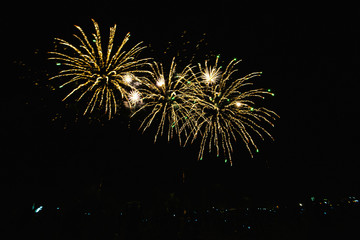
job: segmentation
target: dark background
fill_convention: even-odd
[[[2,150],[1,173],[9,198],[20,204],[29,201],[46,201],[70,198],[101,188],[118,195],[123,201],[142,200],[150,198],[152,192],[176,192],[182,185],[181,173],[185,172],[186,191],[195,199],[201,195],[205,202],[220,199],[236,199],[246,196],[262,199],[302,198],[314,195],[339,196],[355,194],[359,191],[358,130],[359,114],[357,89],[359,85],[359,10],[356,6],[332,5],[315,6],[303,4],[279,5],[232,1],[207,2],[200,4],[194,1],[131,3],[101,0],[80,3],[73,1],[52,1],[37,3],[32,1],[24,4],[13,2],[3,8],[2,23],[2,51],[5,62],[2,77],[2,117],[1,122]],[[53,50],[53,38],[58,37],[71,41],[76,30],[72,25],[80,25],[88,34],[93,31],[91,17],[99,22],[102,32],[106,34],[110,26],[116,23],[118,42],[127,32],[131,32],[130,46],[140,41],[152,46],[143,53],[156,57],[158,61],[168,61],[173,56],[164,56],[160,53],[169,46],[169,40],[181,45],[182,39],[197,42],[206,34],[207,45],[195,54],[203,61],[208,53],[219,54],[225,62],[235,57],[244,61],[238,66],[241,74],[262,70],[262,77],[254,80],[257,87],[271,88],[276,96],[265,100],[266,105],[277,112],[281,117],[270,130],[275,139],[259,143],[260,151],[252,160],[241,142],[234,144],[233,166],[214,156],[206,156],[203,161],[197,162],[198,142],[186,148],[180,148],[175,142],[167,143],[164,138],[154,145],[151,131],[143,134],[137,132],[136,124],[130,125],[126,116],[119,116],[110,121],[95,121],[81,116],[82,105],[71,105],[71,101],[61,102],[67,90],[53,90],[46,79],[56,71],[54,64],[47,61],[47,52]],[[216,186],[221,186],[221,192],[216,192]],[[187,35],[181,38],[185,30]]]

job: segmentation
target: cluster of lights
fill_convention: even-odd
[[[183,214],[170,213],[169,216],[173,218],[184,216],[185,217],[184,222],[190,224],[197,224],[205,220],[214,213],[216,213],[212,216],[221,216],[221,220],[226,224],[230,224],[234,229],[235,232],[240,231],[244,231],[253,230],[253,226],[249,225],[245,220],[247,217],[244,219],[245,221],[238,222],[231,217],[235,214],[241,214],[245,216],[249,216],[249,212],[253,212],[254,210],[258,212],[271,213],[277,213],[277,210],[279,210],[279,205],[275,205],[270,207],[259,207],[251,209],[251,208],[240,209],[230,208],[221,209],[214,206],[210,209],[205,210],[204,212],[199,212],[195,210],[189,212],[186,210],[184,210]],[[314,205],[320,206],[321,214],[326,218],[331,217],[333,212],[334,206],[339,206],[339,204],[333,204],[329,199],[325,198],[321,198],[320,200],[316,201],[315,197],[310,197],[313,206]],[[359,201],[356,197],[351,197],[341,200],[343,203],[352,205],[353,204],[358,205]],[[37,214],[47,209],[47,208],[42,205],[36,205],[35,202],[32,206],[33,213]],[[299,207],[299,214],[303,214],[305,212],[305,208],[306,204],[302,202],[299,202],[295,205]],[[148,224],[152,222],[152,218],[148,216],[141,219],[142,224]],[[92,216],[92,213],[88,211],[84,211],[82,214],[86,216]],[[60,211],[61,207],[56,207],[57,210]],[[122,212],[120,212],[120,216],[124,216]]]

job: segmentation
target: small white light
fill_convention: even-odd
[[[211,84],[215,83],[218,79],[220,76],[220,74],[219,69],[213,68],[209,67],[211,68],[206,68],[202,75],[202,77],[205,81],[206,83]]]
[[[129,84],[130,83],[131,83],[133,78],[132,77],[130,74],[126,74],[123,79],[124,79],[125,82]]]
[[[156,81],[156,85],[159,87],[162,87],[165,83],[165,81],[163,77],[161,77]]]
[[[134,90],[132,91],[131,91],[129,95],[129,99],[132,104],[135,104],[140,101],[140,93],[138,91]]]
[[[241,102],[237,102],[234,104],[238,107],[242,106],[243,104]]]

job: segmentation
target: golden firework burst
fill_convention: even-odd
[[[273,126],[272,120],[279,116],[274,112],[263,107],[256,107],[253,98],[259,98],[264,99],[264,95],[274,95],[266,89],[257,89],[245,90],[245,85],[253,85],[248,80],[261,75],[261,72],[254,72],[240,78],[234,78],[234,73],[238,70],[234,67],[240,62],[235,59],[231,61],[223,71],[218,65],[219,56],[217,57],[214,65],[209,67],[207,61],[204,68],[199,64],[198,72],[192,71],[196,84],[193,85],[192,101],[195,103],[191,108],[189,121],[195,122],[190,126],[195,126],[192,133],[187,139],[193,141],[198,137],[201,137],[200,149],[198,157],[201,161],[203,157],[204,149],[208,146],[210,153],[215,146],[217,156],[219,156],[221,148],[226,159],[232,164],[233,141],[237,141],[237,135],[241,138],[252,156],[251,146],[258,152],[258,148],[251,134],[255,134],[264,139],[263,135],[265,134],[272,138],[269,132],[260,123],[265,122]]]
[[[181,144],[181,133],[187,134],[187,130],[186,127],[188,123],[187,119],[189,118],[189,108],[191,108],[191,104],[188,100],[192,99],[190,89],[188,85],[192,76],[190,72],[191,67],[187,66],[180,72],[176,72],[176,64],[174,58],[171,63],[170,69],[168,74],[164,73],[163,65],[160,63],[154,62],[150,65],[152,70],[149,77],[143,79],[142,84],[139,88],[142,97],[143,105],[131,116],[133,116],[142,111],[146,111],[148,112],[142,121],[140,128],[144,131],[150,127],[156,120],[157,129],[154,140],[155,142],[159,134],[163,135],[165,127],[167,127],[167,132],[168,140],[172,139],[175,133],[179,136],[179,141]]]
[[[124,45],[129,41],[130,33],[126,34],[120,45],[115,49],[114,45],[116,25],[110,28],[109,38],[106,50],[103,51],[101,35],[98,23],[94,19],[93,21],[95,32],[90,40],[80,26],[75,26],[81,34],[79,35],[73,34],[80,44],[76,46],[62,39],[56,38],[55,40],[64,47],[63,51],[56,51],[50,52],[51,56],[49,59],[56,61],[57,65],[64,67],[58,74],[50,78],[50,80],[61,79],[65,81],[59,88],[69,85],[73,88],[71,92],[65,96],[64,100],[76,93],[80,95],[76,98],[76,102],[88,95],[88,102],[84,114],[93,111],[95,107],[103,108],[109,119],[116,113],[119,104],[119,100],[124,99],[129,102],[129,93],[135,89],[134,82],[139,81],[135,74],[147,72],[144,68],[148,60],[147,58],[138,58],[139,53],[146,47],[141,46],[141,42],[133,46],[129,51],[124,50]]]

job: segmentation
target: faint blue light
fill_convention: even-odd
[[[197,218],[193,221],[197,222],[199,220]]]
[[[328,212],[324,212],[324,215],[328,214],[326,213]]]
[[[175,215],[177,214],[173,214],[173,217],[177,216]]]
[[[248,230],[249,229],[252,227],[248,226]]]
[[[60,207],[55,208],[58,210],[60,210]]]
[[[42,210],[43,206],[41,206],[35,210],[35,213],[37,213]]]

